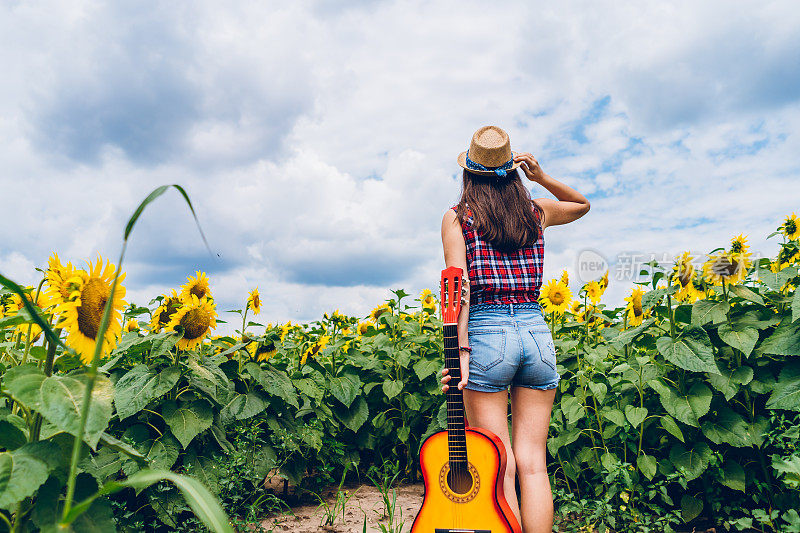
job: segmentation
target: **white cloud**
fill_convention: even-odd
[[[439,230],[442,213],[456,201],[460,185],[455,159],[479,125],[497,123],[510,133],[514,150],[533,152],[545,171],[592,198],[592,210],[575,224],[547,229],[546,275],[556,276],[586,248],[599,249],[612,261],[622,251],[657,253],[712,249],[744,231],[758,251],[775,250],[764,239],[796,205],[800,114],[796,59],[800,22],[790,1],[755,7],[748,3],[581,3],[387,2],[353,4],[294,2],[278,8],[263,3],[197,4],[190,10],[173,4],[125,7],[99,3],[7,4],[0,18],[0,56],[8,82],[0,85],[0,195],[7,210],[0,232],[0,271],[33,282],[24,272],[44,265],[52,250],[77,263],[99,252],[115,261],[125,221],[145,195],[159,184],[180,183],[189,192],[214,255],[208,255],[181,196],[170,190],[145,211],[128,245],[128,299],[140,304],[180,283],[196,269],[209,270],[221,310],[239,307],[256,284],[266,296],[263,321],[312,318],[334,308],[362,315],[389,295],[388,289],[436,287],[442,260]],[[607,294],[619,304],[629,283],[619,280]],[[550,195],[534,185],[534,197]]]

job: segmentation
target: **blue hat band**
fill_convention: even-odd
[[[469,158],[469,154],[467,150],[466,159],[466,165],[468,169],[475,170],[485,171],[489,172],[493,172],[499,177],[506,177],[508,171],[513,165],[513,158],[502,165],[497,167],[487,167],[481,164],[475,162]]]

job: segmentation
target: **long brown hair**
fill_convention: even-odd
[[[531,199],[529,190],[523,185],[517,169],[507,173],[506,178],[498,178],[494,176],[483,176],[464,170],[462,194],[456,210],[459,220],[463,223],[467,218],[466,213],[468,205],[473,217],[473,227],[498,250],[504,253],[511,253],[538,240],[542,228],[533,212],[535,208],[541,221],[544,215],[540,206]]]

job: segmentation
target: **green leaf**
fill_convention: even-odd
[[[701,372],[718,373],[711,342],[704,329],[696,327],[690,327],[683,331],[675,341],[670,337],[662,337],[656,340],[657,349],[667,360],[682,369],[695,372]]]
[[[566,395],[561,398],[561,408],[567,418],[567,424],[571,426],[575,424],[584,417],[586,412],[584,406],[575,396]]]
[[[659,394],[662,405],[668,413],[676,419],[688,425],[699,427],[699,418],[707,413],[710,407],[712,396],[712,392],[705,384],[699,383],[695,383],[691,388],[688,394],[684,395],[675,389],[664,384],[657,380],[655,380],[649,383]]]
[[[669,458],[676,468],[683,467],[686,471],[686,480],[690,481],[697,478],[705,471],[709,464],[709,461],[713,453],[709,447],[705,442],[697,442],[692,449],[687,449],[681,444],[674,444],[670,450]]]
[[[743,285],[734,285],[729,287],[729,290],[736,296],[749,301],[763,305],[764,305],[764,301],[762,297],[758,294]]]
[[[702,424],[702,432],[708,439],[718,445],[724,443],[728,444],[735,447],[748,447],[750,443],[747,437],[750,427],[743,417],[731,409],[724,405],[720,405],[713,416],[709,416]]]
[[[795,290],[792,300],[791,306],[792,316],[792,321],[794,322],[800,319],[800,290]]]
[[[118,416],[121,420],[139,412],[152,400],[162,396],[171,390],[177,383],[181,374],[180,368],[176,366],[168,367],[158,373],[150,369],[145,364],[138,364],[116,382],[114,386],[114,398]]]
[[[723,323],[718,329],[718,333],[721,339],[730,346],[739,350],[746,356],[749,356],[756,344],[759,338],[759,331],[751,327],[735,328],[727,323]]]
[[[721,483],[726,486],[734,490],[745,491],[745,472],[741,465],[735,461],[727,458],[722,465],[722,476]]]
[[[691,326],[701,326],[710,322],[714,324],[726,322],[728,313],[730,306],[727,301],[699,300],[692,305],[691,320]]]
[[[661,425],[664,429],[677,438],[682,442],[686,442],[685,441],[684,437],[677,423],[671,416],[667,415],[662,415],[661,420]]]
[[[702,512],[703,506],[703,501],[688,494],[684,494],[681,498],[681,515],[684,522],[689,522],[698,516]]]
[[[252,417],[262,412],[266,409],[268,404],[264,400],[258,393],[252,391],[246,394],[238,394],[220,411],[220,418],[224,420],[228,420],[232,418],[239,420],[244,420]]]
[[[21,403],[30,409],[39,410],[41,398],[40,393],[41,386],[46,377],[42,371],[37,368],[36,364],[28,363],[28,364],[16,366],[9,369],[4,373],[2,385],[8,389],[12,396]]]
[[[634,428],[638,427],[645,419],[648,414],[648,409],[644,407],[635,407],[628,404],[625,408],[625,415],[628,420]]]
[[[131,487],[139,491],[161,481],[170,481],[178,488],[196,516],[211,530],[218,533],[235,533],[230,525],[228,519],[218,501],[200,482],[190,477],[177,474],[164,470],[147,470],[140,471],[123,481],[115,481],[107,483],[94,495],[74,506],[66,518],[64,525],[67,525],[76,519],[98,497],[115,493],[127,487]]]
[[[214,494],[218,494],[221,488],[220,479],[220,463],[213,459],[192,453],[188,459],[190,465],[187,471],[192,477],[198,480]]]
[[[177,460],[180,453],[180,444],[174,435],[167,430],[161,436],[149,442],[149,449],[147,453],[147,460],[151,467],[158,468],[171,469]]]
[[[642,473],[651,481],[655,475],[657,471],[657,459],[653,456],[642,453],[637,459],[637,466]]]
[[[796,266],[787,267],[777,272],[772,272],[768,267],[764,267],[759,262],[757,269],[758,278],[771,289],[778,291],[785,285],[787,281],[797,275],[798,270]]]
[[[777,382],[774,387],[772,394],[767,402],[766,407],[772,409],[782,409],[800,411],[800,361],[795,361],[786,362],[780,373]]]
[[[633,340],[639,335],[646,332],[655,321],[654,317],[646,319],[638,326],[627,330],[621,333],[611,341],[612,344],[621,349],[625,345],[629,344]],[[614,331],[608,328],[607,327],[610,331]]]
[[[79,464],[79,468],[83,471],[93,476],[99,483],[103,483],[111,477],[116,475],[122,467],[123,460],[119,452],[117,452],[107,447],[101,447],[96,454],[88,454]]]
[[[775,455],[772,458],[772,466],[779,476],[783,475],[783,479],[786,484],[792,488],[796,488],[800,487],[800,456],[794,455],[785,459]]]
[[[209,404],[203,400],[196,400],[190,403],[179,405],[174,401],[166,402],[162,409],[162,415],[175,436],[185,449],[196,436],[210,427],[213,420],[213,415]]]
[[[30,496],[47,480],[49,469],[45,462],[28,454],[13,452],[0,452],[0,509],[12,510],[16,504],[25,498]]]
[[[385,380],[382,386],[384,393],[389,401],[396,396],[402,391],[403,385],[402,381],[398,380]]]
[[[355,398],[358,396],[362,383],[358,376],[351,374],[346,374],[336,377],[330,380],[330,393],[346,407],[350,407]]]
[[[102,433],[100,439],[100,443],[111,449],[124,454],[133,459],[139,462],[143,462],[145,458],[139,451],[126,443],[106,433]]]
[[[202,392],[211,400],[219,404],[224,404],[228,402],[235,391],[233,385],[223,371],[218,367],[208,364],[199,362],[194,358],[190,358],[187,366],[190,371],[187,376],[190,385],[196,388]]]
[[[757,351],[758,353],[775,355],[792,356],[800,356],[800,322],[791,322],[787,319],[782,322],[774,331],[771,335],[762,342]]]
[[[8,451],[14,450],[24,445],[28,440],[26,433],[21,430],[16,424],[4,419],[0,421],[0,448],[3,448]],[[16,417],[16,415],[7,415],[10,417]]]
[[[732,371],[719,365],[718,366],[720,374],[709,374],[708,381],[714,388],[723,393],[726,400],[730,400],[739,390],[740,385],[746,385],[752,381],[754,373],[752,367],[746,366],[742,366]]]
[[[601,415],[616,425],[620,427],[625,427],[625,415],[621,410],[612,408],[606,406],[601,409]]]
[[[417,376],[420,381],[424,381],[428,377],[437,373],[442,366],[439,360],[419,359],[412,367]]]
[[[342,421],[347,428],[354,432],[357,432],[367,419],[369,414],[367,403],[364,398],[359,396],[355,402],[351,405],[347,411],[341,418]]]
[[[74,377],[58,375],[48,377],[41,383],[40,394],[41,398],[40,411],[44,417],[59,429],[76,436],[80,427],[81,412],[83,399],[86,388],[86,375],[80,374]],[[100,438],[111,418],[113,410],[112,402],[113,394],[113,387],[109,379],[103,375],[97,375],[91,396],[91,401],[85,428],[84,441],[95,449]]]
[[[268,366],[262,369],[255,363],[251,362],[244,366],[250,374],[254,376],[265,392],[273,396],[279,397],[297,409],[299,405],[297,396],[297,392],[292,382],[286,373]]]
[[[594,396],[599,404],[602,404],[608,390],[608,388],[605,383],[589,381],[588,386]]]

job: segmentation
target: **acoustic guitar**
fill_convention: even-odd
[[[451,377],[450,386],[446,393],[447,419],[447,430],[438,432],[428,437],[421,446],[420,461],[425,490],[423,502],[411,528],[411,533],[523,533],[504,496],[503,486],[506,464],[506,451],[502,442],[496,435],[484,429],[466,426],[462,392],[457,385],[461,378],[459,360],[457,322],[462,303],[462,268],[451,267],[442,271],[441,284],[441,308],[443,323],[445,364]]]

